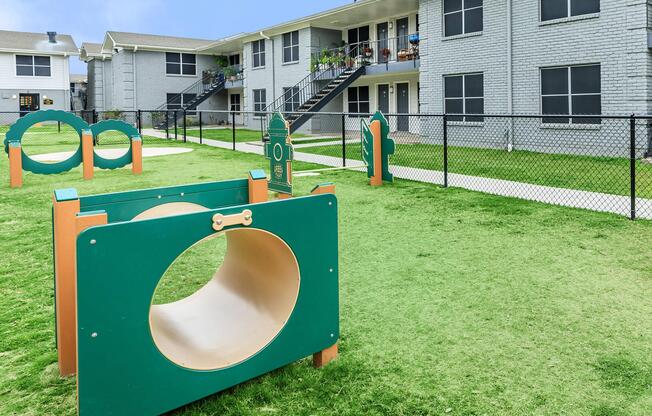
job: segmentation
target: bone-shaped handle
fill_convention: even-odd
[[[213,216],[213,229],[216,231],[220,231],[229,226],[238,225],[248,226],[252,224],[253,220],[252,215],[252,211],[247,209],[242,212],[242,213],[230,215],[217,214]]]

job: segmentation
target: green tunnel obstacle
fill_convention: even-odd
[[[332,186],[318,186],[310,196],[267,202],[267,179],[262,171],[253,171],[248,179],[81,197],[73,189],[54,192],[55,260],[57,264],[57,330],[60,364],[76,366],[79,415],[153,415],[166,412],[314,354],[315,365],[322,366],[335,356],[339,331],[337,202]],[[181,301],[164,305],[152,305],[153,296],[163,274],[177,258],[194,245],[221,234],[226,234],[227,250],[223,265],[203,288]],[[71,278],[77,289],[73,302],[64,295]],[[69,261],[75,263],[68,276],[61,269]],[[77,340],[70,344],[71,327]]]

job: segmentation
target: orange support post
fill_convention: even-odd
[[[53,202],[55,283],[56,324],[58,355],[59,369],[62,376],[74,375],[76,371],[76,324],[75,320],[76,310],[75,294],[76,280],[76,216],[80,210],[80,202],[74,190],[66,190],[64,191],[55,191]]]
[[[59,369],[62,377],[71,376],[76,373],[77,365],[77,354],[76,337],[77,333],[76,310],[76,244],[79,233],[92,226],[107,224],[108,220],[106,213],[102,212],[79,216],[80,202],[74,189],[56,191],[53,200],[54,236],[55,292],[57,340]]]
[[[248,183],[249,181],[249,203],[252,204],[256,203],[260,203],[268,201],[268,185],[267,178],[263,170],[259,170],[249,171]]]
[[[22,175],[22,148],[20,142],[8,142],[9,157],[10,177],[10,188],[18,188],[22,187],[23,182]]]
[[[382,175],[382,154],[381,143],[382,127],[380,121],[376,120],[370,124],[370,130],[373,136],[373,156],[374,174],[371,178],[370,182],[371,186],[382,186],[383,182]]]
[[[89,180],[93,178],[94,172],[94,161],[93,136],[91,130],[84,130],[82,133],[82,149],[83,171],[83,177],[85,180]]]
[[[132,137],[132,170],[133,174],[137,175],[142,174],[143,169],[142,158],[142,141],[140,137]]]

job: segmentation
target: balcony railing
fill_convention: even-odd
[[[403,36],[371,41],[365,41],[352,44],[348,44],[338,48],[328,49],[323,49],[317,52],[313,53],[312,59],[313,65],[318,64],[334,63],[352,59],[367,65],[378,64],[383,64],[388,65],[394,62],[413,62],[416,67],[416,62],[419,58],[419,52],[420,38],[418,33]]]

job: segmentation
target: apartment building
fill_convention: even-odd
[[[208,40],[108,31],[102,44],[92,43],[82,43],[80,59],[88,63],[88,107],[101,111],[120,110],[124,111],[145,110],[181,110],[191,105],[193,110],[226,109],[228,104],[230,90],[243,88],[239,80],[226,81],[215,88],[218,64],[215,54],[202,52],[201,49],[215,42]],[[236,51],[230,59],[238,68],[240,56]],[[220,120],[214,119],[210,121],[216,122]],[[223,116],[221,122],[227,118]]]
[[[240,82],[229,92],[209,101],[204,108],[220,110],[275,111],[330,111],[441,114],[547,114],[560,116],[540,121],[539,129],[554,129],[557,137],[572,136],[575,129],[593,130],[596,142],[609,143],[611,139],[606,131],[600,132],[601,120],[577,117],[588,114],[646,114],[650,112],[652,57],[649,50],[652,9],[648,2],[617,0],[538,0],[527,2],[508,0],[364,0],[260,30],[210,42],[186,43],[170,38],[166,46],[199,57],[238,56],[244,68]],[[125,104],[127,108],[144,108],[166,99],[162,90],[177,91],[183,86],[169,87],[172,78],[157,75],[154,82],[140,81],[148,88],[135,98],[129,92],[136,89],[130,84],[119,93],[114,93],[115,107]],[[487,123],[484,117],[452,117],[453,134],[465,135],[471,130],[477,135],[481,128],[487,134],[503,136],[507,147],[523,141],[510,126]],[[100,52],[115,58],[131,43],[143,49],[146,42],[119,42],[112,39],[109,32]],[[323,130],[324,124],[308,117],[289,118],[293,129]],[[391,128],[395,130],[422,129],[405,118],[396,117]],[[161,54],[156,62],[125,59],[123,65],[135,67],[157,65],[163,69]],[[329,75],[321,61],[340,68]],[[255,126],[260,120],[250,117],[239,121]],[[147,94],[158,97],[150,101]]]
[[[86,110],[87,102],[87,76],[84,74],[70,74],[70,87],[71,105],[70,109],[74,111],[79,111]]]
[[[42,33],[36,33],[5,31],[0,31],[0,111],[15,112],[19,115],[32,111],[50,109],[69,110],[71,105],[70,91],[69,57],[78,55],[78,50],[71,36],[54,32]]]

